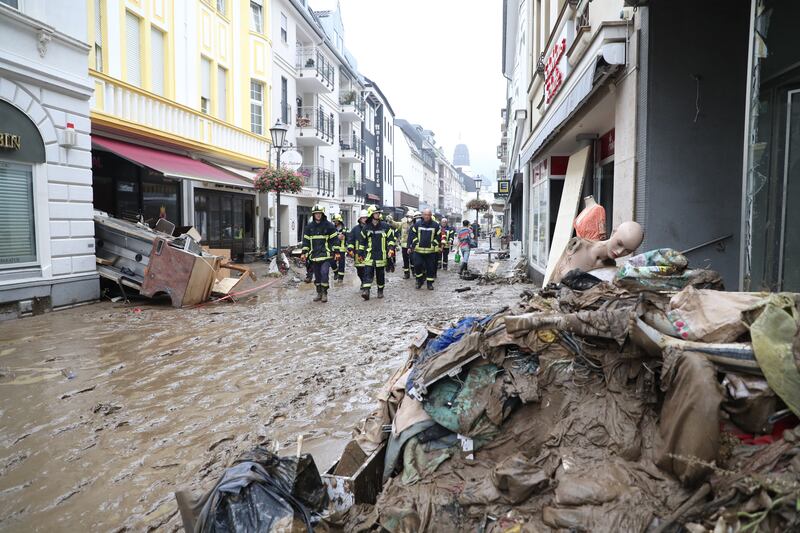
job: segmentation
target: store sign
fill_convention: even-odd
[[[615,130],[613,129],[608,132],[600,137],[600,161],[604,160],[614,155],[615,151]]]
[[[13,150],[21,150],[21,136],[9,133],[0,132],[0,148],[4,149]]]
[[[551,51],[545,66],[545,87],[546,103],[550,103],[562,86],[566,73],[562,65],[562,61],[566,53],[566,38],[564,37],[555,43]]]
[[[495,197],[500,198],[507,198],[510,193],[510,180],[508,179],[497,180],[497,192],[495,193]]]

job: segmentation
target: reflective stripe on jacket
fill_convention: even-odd
[[[394,249],[396,244],[393,228],[384,222],[373,224],[370,220],[363,228],[360,235],[357,246],[358,253],[367,265],[373,265],[377,267],[385,267],[388,255],[388,251]]]
[[[336,243],[333,247],[334,252],[346,253],[348,248],[347,245],[348,229],[343,225],[340,227],[336,227],[337,234],[337,238]],[[344,236],[344,239],[340,239],[339,236]]]
[[[440,242],[439,238],[440,228],[439,224],[432,220],[428,222],[420,220],[410,229],[408,240],[408,247],[413,248],[416,252],[424,254],[438,252],[440,248]]]
[[[305,228],[303,236],[303,246],[302,250],[312,262],[317,262],[331,259],[333,247],[338,241],[338,234],[332,223],[324,218],[318,222],[312,220]]]
[[[347,250],[355,252],[357,245],[358,240],[365,226],[359,223],[351,229],[348,235],[347,242]],[[354,255],[355,266],[359,267],[364,265],[364,262],[361,257],[357,254]]]
[[[441,236],[441,244],[442,248],[451,248],[454,239],[455,233],[454,229],[449,226],[445,228],[441,228],[440,234]]]

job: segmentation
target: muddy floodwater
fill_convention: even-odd
[[[389,275],[385,300],[361,301],[352,270],[344,284],[331,289],[329,304],[313,304],[313,286],[281,280],[248,300],[181,310],[142,301],[127,304],[106,302],[0,324],[0,529],[18,531],[63,531],[176,530],[181,528],[173,491],[184,488],[209,490],[231,457],[267,439],[277,442],[286,453],[294,452],[298,435],[304,436],[304,450],[312,453],[322,471],[334,462],[350,435],[352,427],[374,407],[373,395],[401,361],[408,343],[425,323],[490,312],[515,299],[524,286],[483,286],[458,280],[454,272],[440,272],[436,291],[417,290],[398,273]],[[469,285],[472,290],[456,294],[452,289]]]

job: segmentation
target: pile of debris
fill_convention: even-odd
[[[253,467],[246,477],[269,492],[281,484],[279,516],[306,529],[358,531],[675,531],[787,531],[800,529],[800,426],[800,294],[732,293],[717,290],[719,277],[710,271],[622,268],[613,282],[575,271],[561,284],[523,293],[519,301],[485,317],[466,317],[446,329],[426,328],[410,346],[408,358],[381,390],[377,409],[360,424],[339,461],[326,473],[312,475],[311,489],[292,493],[292,484],[262,478],[269,466]],[[234,482],[225,502],[217,501],[209,516],[229,517],[242,503],[249,482]],[[273,532],[270,508],[265,506],[258,523]],[[300,497],[305,493],[316,493],[325,486],[326,496]],[[189,517],[186,503],[181,514]]]
[[[103,212],[95,211],[95,245],[97,269],[100,276],[116,285],[125,301],[131,290],[149,299],[164,295],[169,297],[174,307],[190,306],[207,301],[213,294],[228,298],[237,291],[246,276],[255,281],[256,277],[249,268],[229,262],[230,251],[212,251],[200,245],[201,236],[193,227],[181,228],[176,232],[175,225],[165,219],[159,219],[154,229],[141,222],[135,223],[109,216]],[[231,270],[241,272],[241,277],[231,277]]]
[[[644,284],[623,267],[614,283],[584,278],[581,290],[561,285],[524,293],[518,303],[487,317],[466,317],[442,333],[429,331],[410,349],[409,358],[388,382],[379,399],[379,408],[358,427],[353,443],[367,462],[378,457],[383,466],[376,500],[358,499],[328,521],[348,531],[545,531],[565,529],[583,531],[786,531],[800,528],[800,432],[797,416],[800,411],[800,294],[727,293],[705,287],[718,285],[719,278],[712,271],[687,271],[682,291],[653,289],[677,284],[675,273],[646,275]]]
[[[478,285],[503,284],[510,284],[523,283],[528,281],[527,265],[527,260],[522,258],[515,261],[501,260],[491,262],[486,271],[478,276]]]

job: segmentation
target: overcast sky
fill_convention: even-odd
[[[501,72],[502,23],[502,0],[340,0],[345,33],[345,45],[357,60],[359,71],[377,83],[390,102],[397,116],[434,131],[437,142],[451,161],[455,145],[463,141],[469,148],[472,168],[494,181],[499,163],[496,157],[496,148],[500,140],[500,110],[505,100],[505,81]],[[335,7],[335,0],[309,0],[311,7],[317,10]]]

